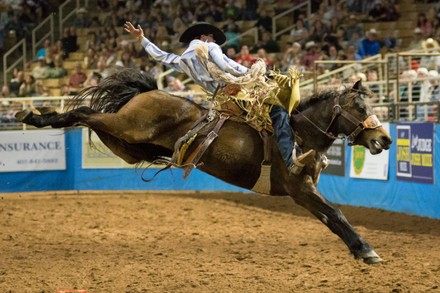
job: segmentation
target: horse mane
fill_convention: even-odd
[[[112,113],[116,112],[131,99],[131,98],[140,93],[158,89],[156,80],[154,78],[151,74],[143,72],[137,69],[123,68],[118,67],[113,69],[113,72],[107,77],[101,80],[98,86],[93,86],[85,89],[73,97],[71,108],[75,108],[82,105],[85,99],[90,97],[90,108],[108,113]]]
[[[314,94],[308,97],[301,99],[300,103],[296,109],[300,112],[305,110],[319,102],[338,97],[339,96],[343,96],[347,94],[351,91],[351,88],[345,88],[345,89],[341,91],[329,90],[325,90]]]

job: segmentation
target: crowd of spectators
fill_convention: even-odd
[[[220,24],[230,42],[223,48],[226,55],[249,68],[259,58],[264,59],[269,69],[285,71],[294,66],[306,73],[313,71],[314,60],[358,60],[381,53],[399,51],[409,49],[426,49],[431,38],[433,50],[439,50],[438,43],[440,36],[440,6],[433,4],[431,10],[419,14],[414,25],[414,38],[407,48],[401,48],[394,31],[364,30],[364,23],[388,21],[395,21],[401,17],[394,0],[384,0],[362,1],[356,0],[338,1],[334,0],[324,1],[311,0],[313,17],[308,19],[304,13],[297,13],[291,21],[294,25],[289,33],[289,41],[285,45],[272,38],[272,16],[278,12],[274,0],[246,1],[224,0],[216,1],[200,0],[188,1],[166,0],[120,1],[98,0],[96,9],[78,9],[72,25],[65,27],[62,36],[53,44],[47,39],[38,51],[30,70],[17,70],[9,84],[3,86],[2,96],[34,96],[51,94],[41,81],[48,78],[65,78],[66,83],[62,87],[61,94],[69,95],[77,92],[86,86],[94,85],[109,74],[112,68],[116,66],[136,68],[153,73],[156,77],[166,69],[149,59],[144,50],[121,29],[126,20],[141,25],[147,38],[164,50],[178,52],[184,47],[179,41],[180,34],[193,22],[204,21]],[[15,30],[18,34],[26,34],[39,17],[44,17],[48,12],[47,2],[34,0],[18,6],[31,6],[24,9],[10,4],[10,9],[2,14],[0,32]],[[250,44],[237,37],[245,31],[238,23],[244,21],[254,21],[253,27],[258,28],[259,41]],[[63,69],[63,61],[68,60],[70,54],[79,50],[84,53],[84,58],[71,70]],[[165,88],[182,91],[187,89],[179,79],[180,75],[173,75],[165,80]],[[321,73],[332,70],[341,65],[336,64],[322,65],[318,69]],[[77,31],[87,29],[87,36],[78,43]],[[27,19],[23,14],[29,14],[29,8],[32,12],[40,9],[42,13],[32,13],[32,19]],[[428,70],[439,71],[440,65],[433,62]],[[356,73],[345,79],[364,77]]]

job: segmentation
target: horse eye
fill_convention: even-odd
[[[357,110],[360,114],[365,114],[366,113],[366,109],[363,107],[358,107]]]

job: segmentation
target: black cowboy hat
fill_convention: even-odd
[[[189,43],[193,40],[200,37],[201,35],[205,35],[212,34],[214,39],[218,45],[222,44],[226,41],[226,37],[224,33],[218,28],[208,23],[204,22],[199,22],[186,29],[182,34],[179,40],[181,42],[185,43]]]

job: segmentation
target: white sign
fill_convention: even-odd
[[[361,146],[352,146],[351,149],[350,177],[367,179],[386,180],[388,179],[389,167],[389,151],[387,150],[382,151],[380,154],[372,155],[369,150]],[[382,125],[385,130],[389,133],[390,126],[389,123],[383,123]]]
[[[12,131],[8,131],[0,132],[0,172],[34,171],[41,170],[66,170],[65,139],[64,130],[49,129],[51,130]]]

